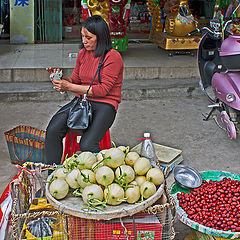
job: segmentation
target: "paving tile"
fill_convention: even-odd
[[[175,66],[177,67],[162,67],[160,70],[159,78],[194,78],[199,77],[198,70],[197,68],[191,67],[185,67],[183,66],[179,67]]]
[[[124,79],[154,79],[159,78],[159,67],[125,67],[124,70]]]
[[[63,48],[63,43],[46,43],[44,44],[28,44],[22,45],[25,51],[26,50],[34,50],[38,49],[43,50],[53,50],[51,49],[62,50]]]
[[[11,70],[12,69],[0,69],[0,82],[10,82],[12,81]]]
[[[23,50],[23,46],[13,45],[7,45],[3,44],[5,45],[0,45],[0,69],[10,69],[14,67],[15,63],[21,54],[22,50]]]
[[[12,74],[13,82],[45,82],[49,80],[49,75],[47,71],[44,68],[40,69],[33,68],[29,69],[20,68],[18,69],[14,69],[12,70]]]
[[[72,50],[74,49],[64,49],[62,53],[62,57],[63,65],[64,68],[74,68],[74,67],[76,63],[76,58],[77,60],[76,56],[73,55],[78,54],[79,50],[78,52],[78,49]],[[69,54],[73,56],[71,58],[69,55]]]
[[[71,52],[79,52],[80,48],[80,43],[75,43],[77,44],[63,44],[63,50]]]
[[[52,49],[32,49],[34,50],[27,49],[22,52],[20,56],[17,60],[14,67],[17,68],[45,68],[51,66],[62,67],[62,50]]]
[[[142,43],[132,42],[134,43],[129,43],[128,50],[124,52],[121,52],[124,64],[124,78],[129,79],[139,79],[172,78],[188,78],[197,76],[197,62],[196,58],[189,55],[177,55],[169,58],[168,51],[160,48],[155,44],[151,43]],[[80,47],[79,43],[62,43],[58,44],[29,44],[9,45],[11,44],[0,45],[0,69],[17,69],[13,75],[13,79],[17,81],[25,81],[24,79],[30,80],[30,76],[23,77],[23,69],[40,69],[40,73],[34,72],[34,70],[31,74],[35,74],[35,79],[40,79],[45,78],[45,74],[41,72],[47,67],[54,67],[67,68],[69,72],[74,68],[76,61],[76,57],[69,57],[69,54],[79,52]],[[25,73],[30,74],[31,71]]]

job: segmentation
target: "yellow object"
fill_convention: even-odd
[[[163,23],[161,21],[161,10],[160,6],[155,6],[153,15],[152,24],[152,30],[158,32],[162,32],[163,30]]]
[[[48,203],[46,198],[37,198],[39,199],[34,199],[32,204],[31,205],[29,209],[31,211],[42,210],[42,209],[46,210],[49,209],[53,209],[53,206],[52,205]]]
[[[67,234],[66,233],[67,228],[64,223],[63,218],[64,217],[56,213],[55,214],[51,214],[51,213],[56,211],[56,210],[52,205],[48,203],[46,198],[37,198],[39,199],[34,199],[29,209],[29,213],[27,218],[26,219],[23,226],[21,236],[21,240],[29,239],[34,240],[38,239],[49,240],[67,240],[68,238]],[[43,215],[42,215],[37,214],[38,213],[44,212],[45,213],[44,217],[48,217],[47,211],[48,213],[49,211],[49,217],[52,217],[56,219],[56,222],[51,225],[51,227],[53,230],[53,235],[51,236],[40,238],[35,237],[35,236],[30,233],[27,227],[27,223],[28,223],[33,220],[35,220],[42,217]],[[36,213],[38,217],[34,216]]]
[[[184,240],[196,240],[196,236],[195,232],[192,231],[189,235],[184,238]]]
[[[230,30],[234,33],[232,34],[240,34],[240,25],[238,24],[233,24],[233,28]]]
[[[148,11],[150,16],[153,16],[154,10],[154,6],[155,8],[154,4],[154,0],[147,0],[147,3],[146,3]]]
[[[108,25],[109,23],[109,17],[108,19],[109,11],[109,4],[107,0],[100,1],[96,0],[87,0],[88,9],[89,9],[92,15],[100,15],[107,23]]]
[[[176,37],[182,36],[182,37],[189,33],[197,28],[196,22],[194,22],[194,18],[190,11],[189,5],[187,0],[180,0],[179,7],[186,7],[188,11],[188,13],[186,17],[181,16],[179,13],[179,11],[175,11],[168,14],[166,19],[165,28],[166,31],[169,35],[174,36],[178,36]]]
[[[149,40],[155,43],[161,47],[167,50],[182,50],[187,49],[191,50],[194,49],[198,49],[199,41],[200,43],[200,38],[199,36],[183,37],[178,37],[172,36],[164,32],[157,32],[151,31],[149,36]]]
[[[154,0],[147,0],[147,8],[150,16],[152,16],[152,30],[158,32],[162,32],[163,30],[163,22],[161,20],[161,7],[159,6],[155,6],[154,1]]]

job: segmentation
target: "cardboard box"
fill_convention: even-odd
[[[137,217],[137,213],[134,218],[130,217],[123,218],[122,220],[108,221],[100,221],[96,222],[95,229],[99,229],[95,233],[95,240],[103,240],[107,239],[116,240],[123,240],[127,239],[132,240],[140,240],[144,239],[153,240],[162,240],[162,226],[158,219],[155,215],[145,214],[141,213],[141,217]]]

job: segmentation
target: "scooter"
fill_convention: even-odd
[[[230,139],[236,139],[239,130],[240,116],[240,35],[232,35],[228,30],[231,23],[239,24],[239,19],[231,19],[224,22],[220,19],[212,19],[210,22],[210,28],[206,27],[201,28],[199,27],[195,30],[189,33],[188,36],[196,33],[197,32],[201,33],[202,37],[199,44],[197,57],[200,80],[199,85],[202,91],[203,91],[212,105],[207,106],[212,109],[207,116],[203,119],[207,121],[217,109],[220,113],[220,118],[223,125],[224,125]],[[240,3],[233,12],[231,16],[234,16],[235,11],[240,7]],[[180,13],[181,15],[185,15],[183,8]],[[222,126],[217,122],[220,127]]]

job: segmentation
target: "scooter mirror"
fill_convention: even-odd
[[[225,21],[227,21],[234,17],[236,16],[234,16],[236,12],[239,8],[240,6],[240,2],[236,7],[234,3],[230,3],[232,4],[228,4],[230,5],[228,6],[224,17]]]
[[[235,9],[234,10],[232,14],[234,17],[234,15],[240,7],[240,1],[239,3]]]
[[[213,30],[214,28],[214,31],[219,31],[221,27],[221,23],[220,23],[219,19],[211,19],[210,22],[210,26]]]
[[[189,12],[186,6],[184,5],[185,6],[180,6],[179,9],[179,14],[182,16],[186,17],[187,16]]]

